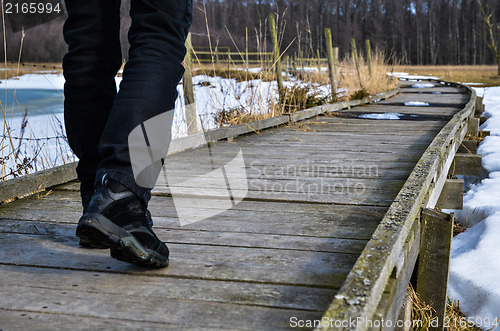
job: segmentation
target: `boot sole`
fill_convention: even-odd
[[[76,234],[81,241],[92,247],[110,248],[112,257],[118,260],[150,267],[161,268],[168,266],[169,260],[163,256],[152,250],[145,248],[131,233],[116,225],[100,214],[89,213],[80,219],[77,227]]]

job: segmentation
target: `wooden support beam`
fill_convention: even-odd
[[[390,277],[372,320],[375,321],[390,321],[394,326],[398,320],[406,298],[407,297],[408,285],[411,279],[413,273],[420,249],[421,237],[421,226],[418,220],[414,222],[412,234],[408,238],[397,260],[399,265],[394,269]]]
[[[461,210],[463,207],[463,201],[464,181],[460,179],[447,179],[444,186],[438,201],[436,207],[443,209],[454,209]]]
[[[462,175],[477,176],[481,176],[482,168],[482,156],[477,154],[457,153],[452,164],[450,168],[449,175]]]
[[[462,141],[457,153],[476,154],[477,154],[477,150],[478,148],[479,142],[475,140],[467,140],[467,139]]]
[[[483,102],[483,99],[485,98],[477,96],[476,99],[476,107],[475,116],[477,117],[481,117],[482,113],[484,113],[485,109]]]
[[[446,310],[447,292],[449,273],[450,254],[453,228],[453,213],[451,215],[430,209],[423,209],[421,214],[422,230],[421,245],[418,268],[417,288],[417,292],[421,299],[432,307],[436,312],[437,326],[431,326],[428,330],[444,330],[443,324]]]
[[[405,298],[403,302],[403,303],[398,320],[403,322],[403,326],[399,327],[397,327],[393,330],[398,331],[409,331],[411,330],[412,320],[412,310],[413,306],[410,291],[411,290],[407,290]]]
[[[486,138],[484,137],[490,136],[491,132],[490,134],[490,131],[480,131],[479,133],[479,137],[482,138]]]
[[[477,137],[479,136],[479,118],[475,117],[471,117],[468,121],[468,133],[466,133],[470,136]]]

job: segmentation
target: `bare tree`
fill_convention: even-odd
[[[487,44],[492,54],[496,58],[498,65],[498,74],[500,77],[500,53],[497,47],[494,32],[494,26],[491,20],[492,14],[488,5],[484,6],[481,0],[476,0],[480,8],[482,17],[484,24],[484,36]],[[500,25],[497,25],[497,30],[500,35]]]

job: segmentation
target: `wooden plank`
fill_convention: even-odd
[[[384,214],[387,208],[382,207],[356,206],[349,206],[329,204],[300,203],[284,202],[262,201],[253,201],[245,200],[227,211],[233,217],[240,219],[248,212],[251,218],[260,217],[270,221],[275,218],[279,219],[283,214],[283,218],[306,217],[301,223],[305,223],[309,222],[309,215],[332,221],[352,221],[357,220],[365,222],[372,221],[378,221]],[[22,201],[17,201],[4,205],[0,206],[0,217],[9,217],[9,213],[18,210],[40,210],[66,212],[70,211],[73,212],[81,213],[79,193],[73,191],[59,190],[55,190],[49,194],[38,197],[30,197]],[[176,217],[173,200],[171,198],[159,196],[153,196],[149,203],[149,207],[154,216],[167,216]],[[57,218],[59,221],[64,222],[64,218]],[[266,217],[275,215],[275,217]]]
[[[468,123],[468,130],[467,134],[470,136],[474,137],[478,137],[479,135],[479,118],[475,117],[470,117]]]
[[[201,133],[188,136],[172,140],[171,145],[170,143],[168,154],[170,155],[205,145],[207,141],[211,142],[229,138],[248,133],[260,131],[261,130],[288,123],[289,119],[288,116],[280,116],[271,118],[245,124],[209,131],[205,133]]]
[[[478,96],[476,98],[476,106],[475,104],[476,109],[475,116],[477,117],[481,117],[485,110],[483,102],[485,98]]]
[[[376,312],[371,320],[386,321],[386,330],[393,330],[397,324],[400,311],[407,293],[408,284],[413,273],[414,268],[419,252],[421,231],[419,222],[415,222],[413,228],[412,233],[407,240],[400,254],[398,261],[391,274],[390,278],[383,295],[378,305]]]
[[[464,139],[461,143],[461,144],[457,152],[458,153],[464,153],[473,154],[477,154],[477,150],[478,148],[479,142],[475,140]]]
[[[71,289],[89,293],[101,293],[104,298],[108,294],[126,296],[134,296],[138,298],[157,297],[167,301],[171,299],[213,303],[228,303],[261,307],[268,307],[314,311],[321,311],[326,307],[336,291],[335,289],[240,282],[167,277],[143,276],[139,273],[133,275],[104,272],[85,271],[17,266],[0,265],[2,280],[1,286],[30,286],[35,293],[38,289],[49,289],[65,291]],[[139,299],[136,305],[143,303]]]
[[[176,215],[176,211],[172,208],[171,215],[163,216],[158,216],[156,208],[151,208],[155,225],[155,230],[163,240],[169,241],[171,230],[183,229],[187,231],[198,231],[277,235],[284,236],[295,236],[298,241],[302,236],[328,238],[366,240],[370,238],[378,223],[378,218],[372,214],[361,214],[346,220],[354,209],[347,211],[342,211],[334,216],[322,215],[313,215],[294,213],[289,214],[281,212],[226,211],[214,217],[181,227],[180,222]],[[81,212],[70,212],[62,210],[54,210],[48,211],[41,209],[18,210],[14,209],[10,212],[2,214],[2,222],[8,222],[16,220],[42,222],[57,222],[63,224],[75,224],[81,216]],[[197,211],[203,215],[208,213],[202,211]],[[40,229],[39,225],[35,224],[35,229]],[[74,233],[74,227],[71,227],[70,232]]]
[[[444,186],[436,206],[441,209],[449,209],[462,210],[463,206],[464,181],[461,179],[447,179]]]
[[[196,231],[179,228],[171,228],[167,229],[155,227],[156,234],[167,243],[204,245],[228,247],[265,248],[272,249],[325,252],[334,253],[340,253],[359,254],[363,249],[366,244],[367,239],[362,240],[358,239],[342,239],[329,237],[326,233],[324,237],[314,236],[284,235],[274,234],[240,232],[210,231]],[[68,237],[74,237],[75,227],[69,226],[63,226],[59,223],[30,221],[26,220],[2,220],[0,223],[0,233],[9,233],[39,235],[60,235]]]
[[[440,156],[440,161],[438,166],[435,170],[433,179],[429,193],[426,201],[425,206],[432,209],[436,206],[442,191],[445,184],[451,167],[452,167],[453,161],[456,155],[456,151],[459,146],[459,142],[462,141],[466,134],[466,128],[462,123],[462,127],[457,131],[455,135],[455,139],[449,143],[449,144]]]
[[[396,266],[396,286],[394,292],[394,297],[388,308],[387,313],[385,316],[387,320],[394,321],[393,325],[395,325],[405,298],[410,280],[414,271],[415,265],[419,254],[421,238],[421,227],[419,222],[415,222],[413,233],[409,236],[401,253]]]
[[[398,319],[403,322],[402,323],[403,325],[394,329],[397,331],[411,331],[411,327],[412,327],[414,323],[412,317],[412,313],[413,305],[411,295],[409,290],[407,290],[403,304],[401,308],[401,311]]]
[[[210,328],[231,329],[249,329],[284,330],[290,327],[290,316],[296,316],[301,319],[317,319],[322,313],[311,311],[265,307],[211,302],[196,302],[163,298],[150,295],[146,297],[114,294],[105,294],[80,291],[71,287],[63,290],[40,288],[35,291],[30,286],[13,286],[5,287],[0,285],[3,296],[1,306],[16,311],[26,311],[32,313],[52,314],[52,318],[56,323],[60,315],[80,316],[116,320],[127,320],[130,327],[144,322],[151,323],[157,323],[160,329]],[[82,327],[71,323],[63,327],[67,330],[71,324],[76,330]],[[92,325],[93,330],[97,327]]]
[[[491,135],[491,132],[489,131],[481,131],[483,130],[479,131],[479,136],[480,138],[484,138]]]
[[[453,163],[450,169],[450,175],[460,175],[477,176],[481,176],[482,168],[482,156],[478,154],[456,153]]]
[[[3,330],[64,330],[68,329],[91,330],[99,329],[114,330],[151,330],[165,328],[169,326],[168,324],[143,321],[136,321],[124,319],[92,317],[70,314],[57,314],[34,311],[7,309],[0,308],[0,320],[2,323]],[[197,330],[201,331],[206,330],[210,331],[223,330],[220,328],[198,328],[192,327],[191,330]]]
[[[398,102],[403,103],[414,101],[426,102],[432,105],[438,104],[447,105],[454,105],[462,109],[469,100],[469,96],[458,89],[455,90],[461,93],[455,94],[420,94],[417,96],[411,93],[401,93],[395,98],[391,100],[385,101],[381,101],[378,105],[385,105]],[[429,88],[428,91],[436,92],[433,88]]]
[[[14,198],[23,197],[38,192],[40,192],[52,186],[58,185],[76,179],[76,162],[45,170],[31,174],[0,182],[0,203]]]
[[[424,209],[422,212],[422,238],[418,269],[417,288],[417,292],[422,300],[433,308],[437,312],[435,316],[438,320],[439,327],[435,328],[430,327],[430,330],[444,330],[444,320],[446,308],[451,244],[453,232],[453,216],[430,209]]]
[[[357,254],[311,252],[299,252],[295,250],[274,250],[258,248],[226,247],[170,243],[170,264],[168,268],[157,270],[149,270],[112,259],[107,250],[91,250],[78,247],[77,238],[54,235],[23,235],[0,233],[3,248],[0,252],[0,264],[58,268],[88,271],[102,271],[133,274],[137,273],[148,276],[177,277],[196,279],[239,281],[272,284],[309,286],[338,289],[356,260]]]

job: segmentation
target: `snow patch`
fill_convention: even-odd
[[[18,77],[5,80],[0,80],[0,85],[2,88],[23,89],[48,89],[52,90],[56,89],[62,91],[64,87],[65,80],[62,74],[26,74]]]
[[[411,102],[406,102],[405,105],[406,106],[425,107],[431,106],[430,105],[430,104],[425,102],[417,101],[409,101]]]
[[[467,316],[482,322],[482,329],[491,329],[494,325],[490,324],[500,317],[500,288],[498,284],[498,275],[500,275],[500,264],[498,258],[500,254],[500,245],[497,244],[500,237],[500,212],[496,212],[481,222],[457,236],[453,239],[450,268],[448,294],[451,298],[459,300],[461,309]]]
[[[374,113],[370,114],[364,114],[359,116],[359,118],[367,119],[386,120],[399,120],[400,118],[400,116],[404,116],[403,114],[397,113]]]
[[[499,196],[500,188],[500,87],[475,88],[478,95],[485,95],[484,103],[486,107],[485,115],[488,119],[480,129],[491,131],[491,136],[486,137],[481,143],[477,152],[483,156],[483,167],[491,173],[479,183],[473,184],[464,195],[464,209],[454,211],[456,219],[470,228],[453,239],[451,257],[449,285],[449,297],[460,302],[460,308],[469,318],[483,321],[483,325],[477,325],[483,329],[491,329],[494,325],[485,323],[500,318],[500,288],[498,284],[498,278],[500,274],[500,246],[498,242],[500,235],[500,200]]]
[[[412,88],[430,88],[435,87],[435,85],[431,83],[420,83],[412,85]]]

